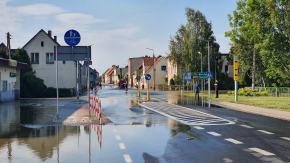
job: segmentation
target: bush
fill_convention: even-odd
[[[243,96],[268,96],[269,92],[268,94],[268,91],[265,90],[263,91],[254,90],[247,88],[242,88],[238,90],[238,95]],[[227,93],[233,95],[234,93],[234,91],[230,91]]]
[[[75,96],[75,95],[74,91],[70,90],[72,89],[64,88],[59,88],[59,97],[70,97]],[[53,98],[56,97],[56,88],[48,87],[50,88],[47,88],[44,94],[44,98],[45,97]]]
[[[175,83],[174,79],[170,79],[170,85],[175,85]]]

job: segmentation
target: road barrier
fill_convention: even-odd
[[[96,114],[96,116],[100,122],[101,125],[101,119],[103,115],[102,116],[102,112],[101,101],[99,97],[92,95],[91,95],[89,99],[90,100],[89,103],[89,107],[91,111]]]

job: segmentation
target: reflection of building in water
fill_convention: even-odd
[[[20,114],[19,103],[14,102],[12,103],[1,103],[0,108],[0,137],[12,136],[18,131],[16,131],[20,121]],[[1,147],[1,141],[0,143],[0,149]]]
[[[58,126],[48,126],[36,129],[26,128],[22,127],[20,132],[18,133],[17,138],[18,139],[13,139],[13,140],[18,142],[20,145],[24,145],[31,149],[42,161],[44,161],[49,158],[52,158],[54,151],[55,153],[57,148],[59,144],[59,143],[63,142],[66,137],[69,136],[79,133],[80,128],[78,127],[60,126],[57,128]],[[0,148],[1,150],[1,144],[5,144],[2,147],[6,147],[9,141],[13,141],[10,139],[0,139]],[[13,151],[13,147],[11,150]]]

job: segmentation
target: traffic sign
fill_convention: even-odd
[[[151,75],[150,74],[146,74],[145,77],[145,78],[147,81],[151,80]]]
[[[202,79],[212,78],[212,73],[210,72],[200,72],[199,74],[198,72],[198,76],[201,80]]]
[[[187,72],[183,74],[184,81],[185,80],[191,80],[192,79],[192,75],[191,72]]]
[[[240,61],[236,60],[234,62],[234,80],[238,80],[238,72],[239,62]]]
[[[81,39],[81,37],[78,31],[72,29],[72,30],[67,31],[64,36],[64,39],[66,43],[70,46],[74,46],[78,45]]]

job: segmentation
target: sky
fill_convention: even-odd
[[[70,29],[76,29],[81,35],[81,41],[79,45],[92,45],[92,59],[93,63],[92,67],[97,69],[101,73],[114,64],[122,67],[128,64],[128,58],[148,55],[152,55],[152,51],[147,50],[146,48],[154,49],[155,54],[165,56],[169,53],[168,46],[170,37],[174,36],[180,25],[186,23],[185,10],[188,7],[200,11],[206,16],[207,20],[212,22],[214,34],[218,43],[220,44],[220,52],[227,53],[230,47],[229,40],[223,34],[230,29],[227,15],[232,13],[236,6],[236,0],[137,0],[57,0],[0,0],[0,42],[6,43],[6,38],[5,34],[9,31],[12,35],[11,48],[20,48],[34,36],[40,29],[44,29],[45,31],[52,30],[52,34],[58,36],[58,41],[61,45],[65,45],[63,37],[65,32]]]

